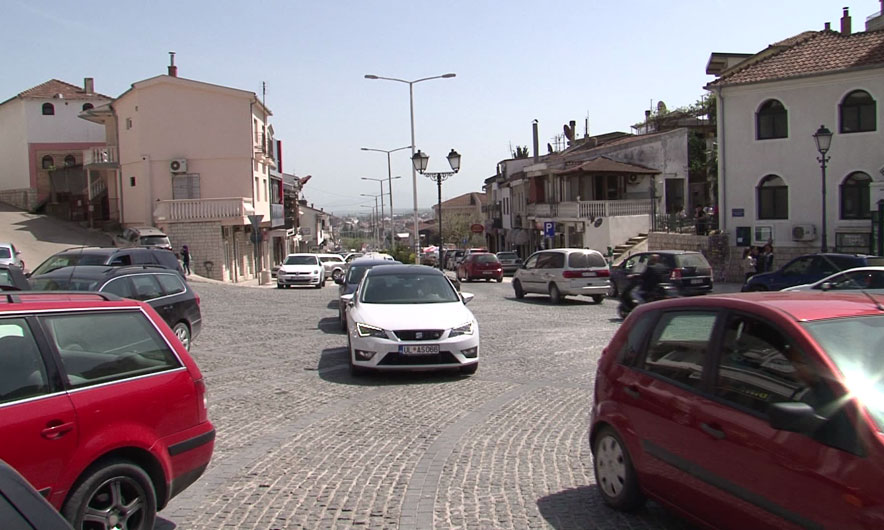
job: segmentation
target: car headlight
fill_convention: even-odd
[[[454,337],[464,335],[472,335],[474,332],[474,323],[475,322],[471,321],[466,323],[459,326],[455,327],[450,330],[449,337]]]
[[[357,332],[360,337],[375,337],[386,338],[386,334],[384,330],[380,328],[362,323],[357,323],[356,326]]]

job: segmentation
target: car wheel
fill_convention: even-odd
[[[627,449],[613,428],[606,426],[601,428],[595,439],[593,450],[593,463],[597,486],[604,502],[613,508],[623,511],[632,511],[641,507],[645,503],[645,498],[639,486],[637,476]]]
[[[332,279],[336,281],[343,276],[343,271],[340,269],[335,269],[332,275]]]
[[[497,279],[496,281],[499,283],[502,283],[503,282],[503,278],[502,276],[498,278]]]
[[[592,295],[592,299],[595,304],[600,304],[603,302],[604,298],[602,295]]]
[[[149,530],[154,527],[157,505],[156,496],[153,485],[147,473],[141,468],[125,460],[116,459],[105,462],[81,480],[66,501],[61,512],[75,529],[90,528],[95,524],[101,528],[123,528],[143,530]]]
[[[475,363],[470,365],[464,366],[460,368],[460,373],[466,375],[471,375],[476,373],[478,368],[478,363]]]
[[[347,320],[344,312],[339,310],[339,315],[340,329],[345,332],[347,331]]]
[[[284,286],[282,284],[278,283],[277,286],[278,289],[282,289]]]
[[[183,322],[178,322],[172,329],[176,336],[179,340],[184,346],[187,351],[190,351],[191,345],[191,339],[190,330],[187,324]]]
[[[518,299],[524,299],[525,293],[521,285],[520,281],[517,279],[512,282],[515,296]]]
[[[553,283],[549,287],[549,297],[552,304],[560,304],[562,301],[562,296],[557,285]]]
[[[325,282],[325,278],[323,277],[322,276],[316,286],[317,289],[322,289],[324,286]]]

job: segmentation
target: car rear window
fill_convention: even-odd
[[[483,263],[495,263],[499,261],[496,255],[490,254],[477,254],[475,258],[474,258],[476,262]]]
[[[11,252],[9,248],[4,247],[0,247],[0,258],[10,258],[11,256]]]
[[[52,256],[31,272],[33,276],[44,274],[63,267],[77,265],[102,265],[106,263],[107,255],[97,255],[85,253],[71,253]]]
[[[687,268],[692,267],[700,269],[707,269],[711,267],[708,262],[702,254],[681,254],[675,256],[676,267]]]
[[[512,252],[501,252],[497,254],[497,255],[499,259],[514,259],[518,257],[516,253]]]
[[[142,236],[140,239],[142,245],[167,246],[171,246],[169,238],[165,236]]]
[[[865,266],[884,266],[884,257],[867,257]]]
[[[98,280],[92,280],[69,277],[60,278],[32,278],[31,285],[33,290],[44,291],[62,290],[79,291],[97,291],[100,285]]]
[[[606,267],[607,263],[601,255],[596,253],[588,253],[577,252],[570,254],[568,260],[569,268],[582,269]]]

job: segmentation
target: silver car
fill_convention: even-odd
[[[513,273],[521,267],[522,261],[521,259],[515,251],[503,251],[496,253],[496,255],[502,266],[504,273]]]
[[[17,250],[13,243],[4,242],[0,244],[0,264],[8,264],[15,265],[23,269],[25,266],[24,262],[21,258],[21,251]]]
[[[600,252],[589,249],[560,248],[539,251],[531,255],[525,262],[524,266],[516,270],[512,283],[516,298],[521,299],[528,293],[547,294],[553,304],[558,304],[567,296],[581,295],[591,297],[594,303],[601,303],[611,290],[609,266],[605,258]]]

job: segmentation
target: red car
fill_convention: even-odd
[[[461,281],[471,281],[477,279],[484,279],[487,281],[495,280],[498,282],[503,282],[503,269],[499,260],[495,254],[485,252],[481,253],[471,253],[465,256],[463,260],[457,265],[456,272],[457,279]]]
[[[171,329],[148,304],[106,294],[88,293],[7,293],[0,300],[0,458],[20,472],[76,529],[109,528],[152,529],[158,509],[200,477],[212,457],[215,431],[207,417],[206,388],[201,372]]]
[[[884,528],[884,397],[882,366],[884,358],[884,295],[826,292],[774,292],[673,299],[639,306],[625,321],[602,353],[597,372],[589,435],[598,489],[606,504],[624,511],[638,509],[648,496],[704,527],[743,529],[826,528]]]

